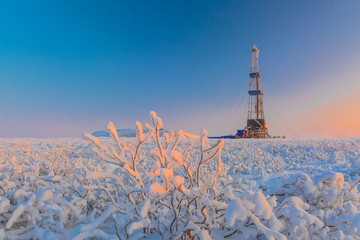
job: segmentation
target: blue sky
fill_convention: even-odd
[[[265,115],[272,135],[286,135],[296,137],[354,137],[360,135],[360,126],[354,131],[343,127],[345,123],[333,120],[340,108],[348,108],[343,119],[350,119],[355,127],[360,118],[356,96],[360,96],[360,13],[360,1],[121,1],[2,1],[0,10],[0,137],[80,137],[83,133],[103,129],[110,120],[119,128],[133,128],[135,121],[148,122],[150,109],[156,111],[168,129],[182,129],[196,134],[205,127],[211,135],[229,134],[244,126],[246,117],[248,76],[251,59],[250,49],[255,42],[260,51],[259,63],[265,95]]]

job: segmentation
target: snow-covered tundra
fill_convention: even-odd
[[[360,139],[290,140],[208,140],[206,130],[202,131],[199,139],[184,139],[181,131],[161,136],[162,120],[152,111],[151,125],[136,123],[137,138],[118,138],[114,124],[110,123],[107,128],[112,138],[97,138],[86,133],[84,139],[0,139],[0,239],[213,239],[360,239],[360,206],[358,193],[360,152]]]

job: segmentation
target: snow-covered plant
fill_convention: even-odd
[[[336,172],[324,172],[311,178],[306,173],[297,174],[286,180],[286,184],[282,185],[278,190],[278,194],[282,200],[281,204],[275,209],[275,213],[278,218],[286,223],[288,229],[292,229],[288,234],[294,238],[306,238],[309,236],[317,237],[323,239],[330,237],[340,239],[346,236],[358,239],[360,236],[358,217],[360,220],[360,201],[359,203],[360,195],[357,191],[357,186],[360,182],[359,180],[352,183],[345,182],[343,174]]]
[[[29,143],[20,143],[15,141],[7,145],[7,152],[0,152],[0,239],[66,239],[70,236],[67,230],[67,226],[76,225],[80,223],[85,211],[86,205],[86,201],[75,194],[70,190],[68,182],[71,182],[72,171],[69,165],[74,163],[69,160],[69,151],[72,155],[83,154],[83,149],[75,150],[76,144],[67,142],[63,142],[43,144],[42,142],[35,146]]]
[[[150,235],[157,235],[164,239],[191,239],[195,238],[206,239],[235,236],[252,237],[264,235],[270,238],[285,239],[285,236],[278,232],[283,227],[272,211],[273,207],[261,192],[242,191],[222,170],[221,154],[224,140],[220,140],[209,146],[206,129],[202,131],[198,143],[191,141],[182,141],[182,131],[172,132],[171,136],[165,133],[162,139],[159,134],[162,127],[162,121],[155,112],[151,112],[152,127],[147,124],[148,133],[144,136],[141,123],[136,122],[137,140],[133,145],[119,140],[115,127],[111,122],[108,128],[115,145],[104,145],[94,136],[85,133],[85,137],[93,144],[96,155],[105,162],[109,163],[109,167],[102,172],[95,172],[87,176],[87,181],[83,181],[83,188],[88,190],[101,189],[107,194],[109,204],[105,213],[109,215],[112,211],[116,227],[117,237],[121,239],[137,239]],[[72,236],[77,239],[81,239],[85,236],[89,237],[93,233],[87,225],[83,224],[72,231]],[[148,144],[152,149],[143,147]]]

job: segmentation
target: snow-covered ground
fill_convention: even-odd
[[[181,132],[158,140],[156,134],[157,122],[153,128],[147,126],[150,130],[144,136],[138,123],[138,138],[106,138],[97,139],[87,136],[91,140],[75,139],[0,139],[0,239],[98,239],[138,239],[142,238],[161,239],[263,239],[360,239],[360,208],[358,188],[360,169],[360,139],[288,140],[279,139],[267,140],[229,140],[221,141],[205,139],[206,132],[202,133],[202,140],[181,139]],[[114,125],[109,125],[110,132]]]

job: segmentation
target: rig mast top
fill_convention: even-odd
[[[250,73],[259,73],[258,59],[259,55],[259,51],[255,45],[255,43],[252,49],[251,48],[252,54],[252,63],[250,69]]]

